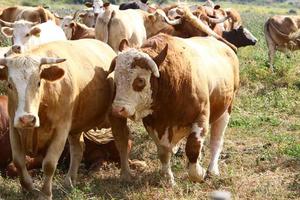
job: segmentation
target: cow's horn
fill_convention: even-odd
[[[45,57],[47,58],[41,58],[40,63],[41,65],[46,64],[55,64],[60,63],[65,61],[67,59],[61,58],[51,58]]]
[[[168,24],[173,25],[178,25],[182,23],[182,22],[181,18],[177,19],[171,20],[166,16],[164,16],[165,19]]]
[[[75,20],[79,12],[80,11],[82,10],[77,10],[74,14],[72,20]]]
[[[7,22],[3,20],[0,19],[0,23],[2,26],[11,27],[13,26],[13,23]]]
[[[215,18],[208,17],[210,23],[215,24],[222,23],[228,19],[229,18],[227,15],[227,17],[215,19]]]
[[[140,58],[135,58],[132,64],[132,66],[137,66],[144,67],[150,69],[154,76],[158,78],[159,78],[160,74],[159,73],[158,67],[154,61],[150,58],[146,57],[138,57]]]

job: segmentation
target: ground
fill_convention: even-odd
[[[281,4],[262,6],[239,4],[221,3],[222,6],[237,8],[241,13],[244,24],[259,40],[256,46],[238,49],[238,56],[240,60],[240,66],[241,86],[235,102],[229,127],[226,132],[224,148],[220,161],[221,176],[207,180],[202,183],[192,183],[187,179],[186,160],[185,156],[180,153],[172,158],[172,167],[177,185],[173,188],[167,187],[160,179],[159,169],[160,165],[156,155],[156,149],[154,143],[147,134],[141,124],[132,124],[131,128],[136,132],[133,136],[134,142],[131,158],[145,160],[149,167],[143,171],[135,170],[136,181],[129,183],[123,183],[119,181],[119,168],[114,164],[105,165],[97,172],[86,171],[82,165],[80,169],[77,187],[71,191],[64,189],[61,183],[65,173],[63,169],[59,169],[55,177],[54,186],[54,199],[166,199],[207,199],[211,191],[218,190],[230,191],[234,199],[300,199],[300,51],[293,53],[290,58],[281,53],[276,53],[275,68],[274,73],[270,72],[267,63],[267,50],[263,32],[263,24],[269,16],[276,14],[287,14],[289,10],[293,8],[299,13],[300,9],[296,9],[290,4]],[[25,198],[31,199],[30,195],[21,192],[18,180],[0,178],[0,198],[9,200]],[[201,162],[206,168],[208,164],[209,152],[206,144],[204,151],[204,157]],[[41,176],[36,176],[35,180],[37,185],[40,185]],[[206,143],[208,144],[209,136]]]

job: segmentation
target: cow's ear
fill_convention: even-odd
[[[123,39],[120,43],[119,47],[119,51],[121,52],[129,48],[129,43],[127,39]]]
[[[156,64],[158,67],[162,64],[165,59],[167,55],[168,49],[168,44],[166,44],[166,45],[162,51],[154,58],[153,59]]]
[[[42,70],[40,74],[40,78],[43,79],[47,80],[48,81],[54,81],[58,80],[64,76],[65,71],[61,68],[57,67],[59,66],[53,65],[55,66],[51,66],[43,69]]]
[[[219,5],[215,5],[214,8],[214,9],[218,10],[216,9],[220,9],[221,6]]]
[[[8,71],[6,66],[7,60],[5,58],[1,58],[3,59],[0,59],[0,80],[7,80],[8,74],[7,76]]]
[[[109,4],[111,3],[107,2],[103,4],[103,7],[106,8],[111,5]]]
[[[30,34],[35,36],[38,37],[40,36],[41,30],[39,27],[33,27],[32,29],[31,27]]]
[[[6,27],[2,27],[1,30],[1,31],[3,34],[4,35],[9,38],[13,36],[13,28]]]
[[[85,2],[85,6],[89,8],[91,8],[93,5],[93,3],[89,2]]]
[[[69,25],[70,28],[74,28],[76,26],[75,22],[71,22]]]
[[[116,62],[117,57],[115,57],[112,61],[110,65],[110,67],[108,73],[109,74],[113,72],[115,70]]]

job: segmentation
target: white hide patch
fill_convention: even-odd
[[[202,131],[203,133],[203,128],[198,126],[197,122],[196,124],[195,122],[192,126],[192,132],[195,132],[195,136],[197,139],[197,141],[201,141],[201,145],[204,145],[202,144],[203,142],[201,135]]]
[[[194,181],[199,182],[203,180],[206,172],[205,169],[204,169],[197,163],[192,163],[192,164],[190,163],[188,167],[188,172],[190,180]]]
[[[147,59],[151,59],[149,55],[139,51],[135,49],[131,49],[119,53],[117,58],[116,63],[114,78],[116,85],[116,96],[114,100],[113,105],[114,106],[124,107],[129,115],[135,121],[139,120],[145,117],[153,112],[151,106],[153,101],[152,96],[152,92],[150,82],[151,74],[152,72],[143,68],[138,67],[132,68],[132,65],[134,58],[139,58],[143,57]],[[133,90],[132,86],[133,82],[137,77],[144,78],[146,85],[142,91],[138,92]]]
[[[36,122],[35,126],[38,127],[39,125],[38,110],[38,106],[32,106],[32,102],[26,102],[27,99],[28,101],[28,90],[32,89],[33,88],[28,88],[28,86],[33,74],[36,74],[36,76],[39,76],[39,62],[36,60],[31,58],[25,57],[19,57],[14,59],[14,62],[8,60],[8,76],[9,74],[8,80],[9,82],[13,82],[17,93],[18,99],[18,103],[14,119],[14,126],[18,126],[20,117],[29,114],[35,116],[36,120]],[[25,110],[25,107],[26,103],[29,104],[29,110]]]

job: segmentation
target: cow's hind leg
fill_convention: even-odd
[[[197,158],[201,158],[201,152],[203,145],[206,133],[208,129],[208,122],[203,122],[205,123],[194,123],[192,127],[192,131],[190,135],[188,136],[186,146],[186,154],[188,158],[189,161],[188,166],[188,171],[189,177],[191,181],[201,182],[203,179],[205,175],[205,171],[200,165]]]
[[[26,167],[25,158],[25,153],[21,143],[20,136],[15,128],[11,127],[10,128],[10,140],[12,152],[13,161],[19,173],[20,178],[20,182],[23,188],[28,191],[32,191],[34,189],[33,184],[33,182],[31,176],[30,176]]]
[[[276,50],[276,45],[273,41],[270,35],[269,36],[268,28],[268,24],[266,23],[264,28],[264,32],[266,40],[266,42],[268,49],[269,64],[272,71],[273,71],[274,58]]]
[[[227,110],[219,119],[211,124],[211,133],[210,144],[211,158],[210,163],[208,168],[208,172],[214,175],[219,175],[219,171],[218,162],[219,157],[222,150],[223,143],[224,139],[223,139],[226,128],[228,124],[230,117],[230,115]]]
[[[68,173],[65,180],[65,183],[67,187],[71,187],[72,188],[76,183],[77,175],[79,166],[82,159],[84,147],[84,143],[80,141],[82,134],[77,134],[73,135],[69,135],[68,138],[69,143],[70,147],[70,164]]]
[[[62,153],[69,133],[71,122],[66,122],[57,127],[51,142],[47,150],[47,152],[45,158],[44,158],[42,167],[44,174],[44,183],[42,188],[42,192],[39,197],[39,199],[45,199],[49,200],[52,199],[52,182],[57,165],[59,159]]]

